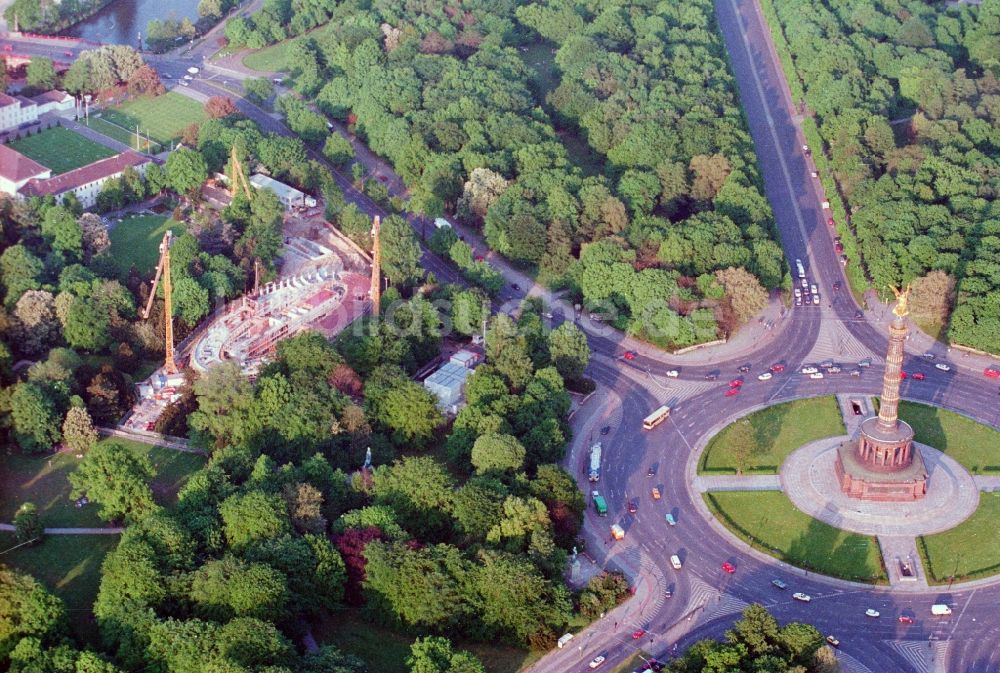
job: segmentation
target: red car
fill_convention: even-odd
[[[740,387],[736,387],[732,388],[728,388],[725,392],[725,397],[729,397],[737,395],[740,391]]]
[[[900,615],[898,618],[899,623],[904,624],[910,625],[914,623],[914,618],[904,615]]]
[[[1000,378],[1000,369],[991,366],[984,369],[984,375],[988,378],[997,379],[995,378]]]
[[[739,379],[734,379],[729,382],[729,387],[732,388],[737,388],[742,386],[743,384],[743,380]]]
[[[908,376],[907,372],[903,371],[901,371],[900,374],[900,380],[904,380],[908,378]]]
[[[922,372],[917,372],[912,375],[912,378],[915,380],[921,381],[925,379],[925,374]]]
[[[724,562],[721,567],[726,573],[733,574],[737,571],[734,565],[728,562]]]
[[[771,365],[770,369],[772,372],[777,373],[783,372],[785,368],[783,364],[778,363]]]
[[[630,361],[635,359],[636,353],[632,351],[625,351],[622,357],[625,358],[623,359]]]
[[[828,225],[831,226],[835,226],[835,222],[833,218],[831,217],[829,217],[827,221]]]
[[[642,638],[645,634],[646,633],[644,629],[638,629],[632,633],[632,638],[635,640]]]

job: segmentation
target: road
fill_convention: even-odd
[[[602,520],[589,510],[584,531],[593,554],[604,566],[626,568],[636,589],[636,598],[576,636],[574,645],[545,656],[531,668],[532,673],[584,672],[591,657],[604,653],[609,669],[641,648],[661,657],[702,637],[720,637],[747,603],[763,602],[782,622],[801,619],[839,637],[846,671],[942,671],[976,673],[1000,670],[1000,652],[994,647],[1000,627],[994,608],[1000,598],[1000,586],[904,593],[844,583],[801,571],[753,553],[700,515],[694,501],[701,498],[685,477],[689,460],[710,425],[758,406],[808,396],[852,392],[878,395],[881,385],[881,358],[886,346],[885,327],[870,313],[862,313],[849,292],[833,290],[835,282],[847,285],[821,208],[818,184],[812,179],[779,70],[752,0],[716,0],[717,16],[739,88],[783,246],[791,266],[800,258],[823,298],[819,306],[795,307],[748,353],[699,364],[642,347],[557,300],[494,255],[490,259],[509,281],[551,300],[554,324],[573,319],[586,331],[594,355],[587,372],[616,402],[574,418],[574,428],[581,443],[601,412],[614,418],[614,428],[603,441],[607,449],[601,486],[613,515]],[[906,380],[902,397],[942,406],[1000,427],[1000,410],[993,387],[984,385],[980,371],[957,364],[951,374],[938,371],[917,353],[909,353],[904,369],[928,373],[925,381]],[[829,358],[845,362],[870,356],[874,363],[859,379],[842,374],[815,381],[795,373],[801,365]],[[204,69],[204,59],[212,50],[207,39],[189,53],[148,58],[168,83],[192,66]],[[648,493],[652,483],[659,485],[679,524],[673,527],[649,511],[648,496],[642,496],[638,514],[626,514],[626,498]],[[240,83],[202,71],[187,88],[202,95],[241,95]],[[328,167],[349,200],[370,215],[386,215],[313,150],[310,155]],[[236,106],[268,132],[291,135],[282,122],[240,98]],[[427,252],[423,264],[442,281],[463,282],[454,267]],[[674,406],[670,419],[653,431],[643,432],[640,420],[662,402]],[[752,367],[740,395],[723,397],[726,381],[744,364]],[[64,47],[17,41],[17,52],[53,55]],[[510,310],[525,292],[506,287],[494,308]],[[604,545],[608,523],[617,522],[627,529],[626,541]],[[929,604],[944,601],[956,607],[951,617],[930,619]],[[754,376],[778,361],[787,369],[770,381],[760,383]],[[676,573],[666,561],[675,552],[684,560],[684,570]],[[814,598],[808,605],[791,599],[792,591],[806,592]],[[631,362],[620,358],[626,347],[641,352]],[[900,613],[916,617],[910,627],[895,621]],[[724,560],[738,568],[733,576],[719,570]],[[878,620],[863,616],[869,606],[883,613]],[[782,579],[790,588],[779,592],[770,580]],[[408,219],[418,232],[425,223],[413,215]],[[649,634],[635,641],[630,634],[639,627]],[[656,477],[645,476],[648,465],[656,465]],[[665,376],[670,369],[680,370],[677,379]]]

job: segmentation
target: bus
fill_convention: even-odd
[[[800,259],[796,259],[795,262],[797,272],[800,279],[806,278],[804,267]]]
[[[643,427],[646,431],[652,429],[665,420],[669,416],[670,408],[669,406],[664,405],[654,411],[643,420]]]

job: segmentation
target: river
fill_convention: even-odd
[[[62,34],[79,37],[97,42],[127,44],[138,47],[138,36],[140,32],[145,36],[147,23],[151,20],[168,18],[172,14],[179,19],[187,16],[193,22],[197,21],[197,12],[198,0],[113,0],[110,4],[91,17],[65,30]]]

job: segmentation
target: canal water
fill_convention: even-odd
[[[65,30],[62,34],[79,37],[97,42],[127,44],[138,48],[138,36],[141,31],[144,41],[147,23],[154,19],[166,19],[172,15],[178,19],[186,16],[196,23],[198,17],[197,12],[198,0],[113,0],[110,4],[91,17]]]

